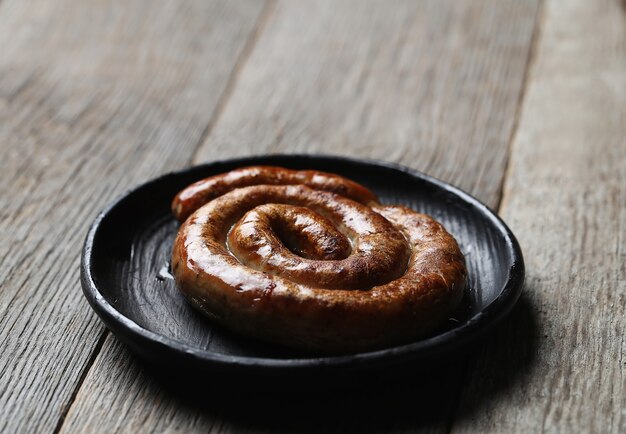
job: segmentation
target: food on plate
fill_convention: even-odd
[[[175,241],[172,256],[172,271],[179,289],[193,306],[217,323],[245,335],[294,348],[326,354],[337,354],[379,349],[408,342],[427,335],[443,323],[458,307],[465,287],[466,271],[464,258],[455,239],[433,218],[402,206],[381,205],[374,194],[363,186],[338,175],[310,170],[300,171],[255,165],[200,180],[178,193],[172,204],[173,213],[182,223]]]

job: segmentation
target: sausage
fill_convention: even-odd
[[[189,186],[176,195],[172,203],[172,212],[177,219],[182,222],[194,211],[206,203],[236,188],[257,185],[305,185],[314,189],[337,193],[364,204],[372,204],[379,203],[376,195],[362,185],[337,175],[320,171],[306,170],[297,171],[279,167],[269,166],[250,166],[233,170],[229,172],[203,179]]]
[[[290,171],[276,183],[240,187],[241,178],[249,185],[251,173],[279,173],[282,168],[240,169],[235,176],[227,174],[194,184],[197,192],[198,186],[218,185],[217,191],[202,192],[202,201],[192,194],[178,195],[173,206],[175,215],[184,221],[175,240],[172,256],[172,269],[178,288],[193,306],[217,323],[242,334],[294,348],[325,354],[339,354],[378,349],[415,340],[431,332],[450,316],[460,303],[465,286],[466,270],[464,259],[454,238],[434,219],[405,207],[380,205],[367,189],[351,181],[345,184],[352,198],[324,189],[309,188],[316,173],[307,170],[305,175]],[[337,187],[346,178],[322,173],[318,185]],[[285,179],[308,181],[299,185],[284,185]],[[207,197],[213,198],[195,209]]]

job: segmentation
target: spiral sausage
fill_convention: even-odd
[[[334,174],[310,170],[295,171],[284,168],[269,166],[251,166],[233,170],[224,174],[213,176],[199,181],[182,190],[175,198],[172,204],[172,210],[175,217],[182,222],[197,209],[206,203],[236,188],[257,185],[305,185],[313,189],[334,192],[364,204],[374,204],[378,202],[376,195],[364,187],[350,180]]]
[[[174,201],[173,208],[177,217],[193,211],[180,228],[172,253],[172,269],[179,289],[195,307],[220,324],[247,335],[296,348],[326,353],[343,353],[381,348],[420,337],[436,328],[459,304],[464,287],[466,271],[463,257],[454,238],[438,223],[431,218],[404,207],[379,205],[364,187],[349,181],[349,187],[360,194],[361,203],[333,192],[310,188],[306,185],[257,185],[242,187],[227,184],[227,175],[210,178],[209,185],[220,185],[220,195],[193,212],[194,206],[213,194],[202,193],[202,200],[190,199],[191,205],[184,200],[194,196],[182,191]],[[306,180],[315,179],[314,172],[307,172]],[[343,178],[332,175],[333,182],[341,183]],[[303,175],[289,171],[292,180]],[[203,181],[191,187],[197,190]]]

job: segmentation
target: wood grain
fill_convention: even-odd
[[[440,373],[426,378],[388,378],[387,374],[373,376],[352,390],[346,386],[326,389],[312,389],[306,386],[288,395],[281,395],[282,387],[257,389],[254,382],[233,381],[225,386],[216,378],[218,384],[185,378],[186,383],[175,384],[179,380],[170,372],[152,370],[130,353],[113,335],[109,335],[101,353],[87,376],[61,429],[62,433],[90,433],[95,431],[125,433],[150,432],[235,432],[239,433],[276,432],[330,433],[363,432],[445,432],[448,418],[451,408],[440,408],[441,404],[447,405],[451,391]],[[456,378],[460,363],[445,363],[444,371]],[[431,391],[426,400],[419,395],[424,391]]]
[[[626,269],[626,22],[626,12],[619,1],[603,0],[593,2],[549,0],[546,5],[543,29],[518,132],[515,139],[502,212],[524,248],[527,265],[526,312],[517,312],[517,321],[510,323],[470,366],[472,380],[465,390],[454,432],[626,432]],[[516,342],[503,352],[498,348],[506,341]]]
[[[231,99],[214,130],[198,153],[197,162],[237,155],[269,153],[324,153],[375,158],[403,163],[458,185],[493,206],[497,204],[502,176],[507,157],[507,146],[515,119],[535,18],[537,1],[436,1],[364,1],[280,2],[254,52],[245,66]]]
[[[493,1],[481,3],[470,1],[384,2],[284,2],[279,2],[267,16],[265,28],[245,65],[240,69],[230,97],[212,126],[205,144],[196,155],[195,162],[226,158],[237,155],[273,152],[322,152],[397,161],[429,172],[466,188],[494,207],[498,205],[500,185],[507,160],[507,151],[517,112],[536,15],[537,2]],[[331,432],[395,431],[402,432],[446,432],[463,376],[463,360],[441,368],[426,379],[390,383],[380,396],[365,395],[353,402],[331,394],[311,408],[328,408],[328,401],[345,412],[308,412],[308,407],[281,412],[268,401],[229,407],[205,400],[215,391],[207,388],[204,399],[192,400],[187,392],[170,390],[110,336],[90,370],[62,427],[63,432],[88,432],[96,427],[109,432],[280,432],[284,431]],[[378,399],[386,401],[374,411],[363,411]],[[292,407],[307,396],[305,391],[292,398]]]
[[[89,223],[106,203],[124,190],[155,175],[187,164],[204,132],[260,14],[264,4],[252,1],[222,2],[191,1],[185,3],[142,1],[3,1],[0,10],[0,122],[0,226],[1,230],[0,261],[0,432],[52,432],[65,411],[104,329],[81,296],[78,268],[81,245]]]

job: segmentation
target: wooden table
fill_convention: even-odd
[[[281,432],[285,431],[474,432],[626,432],[626,3],[618,0],[543,0],[309,1],[1,0],[0,5],[0,258],[0,432]],[[389,384],[387,394],[348,404],[335,395],[328,402],[346,410],[329,415],[313,409],[302,417],[263,416],[196,404],[165,388],[100,322],[81,295],[78,269],[80,248],[88,226],[99,210],[122,192],[160,174],[198,163],[236,156],[282,152],[335,154],[382,159],[410,166],[462,187],[499,212],[521,241],[527,264],[527,284],[518,306],[498,331],[473,352],[430,374],[431,386]]]

